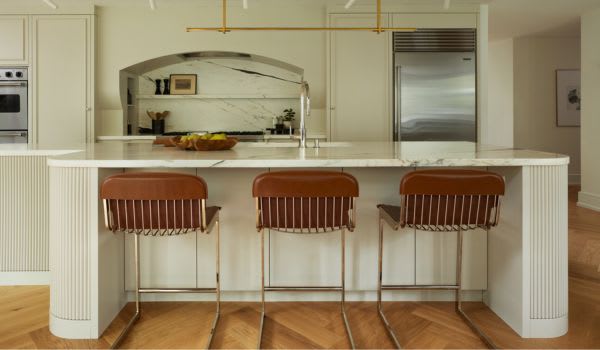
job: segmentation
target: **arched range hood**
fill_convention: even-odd
[[[188,61],[197,60],[212,60],[227,59],[242,60],[261,63],[267,65],[273,66],[290,72],[298,76],[298,84],[302,83],[304,76],[304,69],[286,62],[260,55],[246,53],[223,51],[199,51],[197,52],[192,52],[169,55],[151,59],[125,68],[124,71],[134,74],[141,75],[159,68]]]

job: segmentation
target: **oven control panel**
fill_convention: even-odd
[[[0,68],[0,81],[27,81],[27,69],[25,68]]]

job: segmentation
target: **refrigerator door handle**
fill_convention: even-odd
[[[399,131],[401,123],[401,103],[400,99],[401,95],[401,66],[395,67],[394,90],[394,106],[393,129],[393,141],[400,141],[400,135]]]

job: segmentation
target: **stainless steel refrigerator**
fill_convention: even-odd
[[[467,30],[421,30],[414,33],[395,33],[394,38],[395,94],[394,141],[477,141],[476,49],[475,30]]]

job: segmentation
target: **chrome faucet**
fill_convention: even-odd
[[[309,86],[307,82],[303,80],[301,83],[300,109],[300,133],[299,148],[306,148],[306,117],[310,115],[310,93]]]

